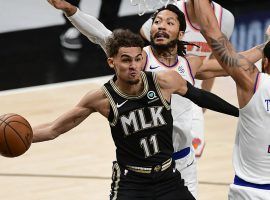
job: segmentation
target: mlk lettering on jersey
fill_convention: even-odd
[[[167,124],[162,115],[162,110],[165,108],[162,106],[157,106],[153,107],[143,108],[137,110],[131,111],[128,116],[122,115],[120,118],[121,124],[126,137],[127,136],[128,136],[139,131],[151,128],[162,126]],[[150,119],[151,120],[147,121],[146,116],[149,116],[149,112],[150,114]]]

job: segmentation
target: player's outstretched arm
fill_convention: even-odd
[[[234,79],[237,84],[242,90],[249,91],[253,89],[256,73],[257,75],[258,70],[253,63],[249,62],[243,55],[236,53],[233,47],[225,35],[219,30],[218,24],[211,7],[208,0],[194,0],[194,5],[196,16],[201,28],[202,33],[211,47],[216,58],[220,64],[229,75]]]
[[[202,80],[208,79],[211,78],[223,76],[227,76],[229,75],[222,67],[216,59],[205,59],[203,63],[196,73],[195,78]],[[243,56],[251,63],[255,63],[261,59],[262,59],[263,55],[263,50],[266,44],[267,43],[263,43],[263,44],[258,45],[248,50],[241,52],[238,53]]]
[[[60,135],[70,130],[78,125],[84,120],[92,113],[97,111],[106,116],[108,115],[108,105],[105,96],[101,90],[99,90],[94,92],[90,92],[84,96],[78,104],[67,112],[63,114],[55,120],[49,123],[42,124],[37,126],[33,127],[33,142],[40,142],[54,139]]]
[[[73,25],[84,35],[92,42],[102,47],[103,51],[107,54],[105,46],[106,42],[106,40],[112,33],[112,31],[108,29],[96,18],[90,15],[83,12],[79,9],[77,9],[76,14],[75,12],[72,16],[68,16],[68,18]]]
[[[181,77],[177,72],[172,70],[168,70],[168,71],[158,73],[157,75],[157,79],[159,84],[161,88],[162,93],[167,100],[168,100],[172,93],[177,94],[189,99],[200,107],[209,109],[218,112],[238,117],[239,115],[239,109],[234,106],[230,104],[216,95],[214,94],[201,89],[199,89],[193,86],[188,82]]]
[[[92,42],[101,46],[105,53],[106,53],[105,49],[105,45],[106,39],[110,36],[112,32],[108,29],[96,18],[83,12],[78,8],[67,2],[63,0],[48,0],[48,2],[56,8],[62,10],[65,14],[66,16],[76,28]]]

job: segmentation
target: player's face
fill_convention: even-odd
[[[142,70],[143,66],[143,62],[142,49],[139,47],[121,47],[119,50],[117,55],[112,58],[109,58],[108,61],[109,65],[113,68],[114,68],[118,80],[130,84],[135,84],[139,83],[141,76],[140,78],[140,73]]]
[[[168,10],[164,10],[160,12],[159,12],[153,22],[151,29],[151,41],[156,45],[163,46],[167,45],[171,42],[177,40],[180,33],[179,26],[180,25],[176,14],[173,12]]]

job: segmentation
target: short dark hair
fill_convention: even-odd
[[[121,47],[139,47],[142,49],[144,46],[144,42],[140,35],[134,33],[128,29],[118,29],[114,30],[111,36],[107,39],[106,44],[106,49],[107,55],[108,57],[112,57],[116,55]]]
[[[168,4],[167,6],[164,6],[158,9],[157,10],[152,16],[153,21],[153,23],[156,17],[157,17],[158,13],[164,10],[168,10],[175,13],[177,16],[180,26],[179,30],[181,31],[185,31],[186,29],[186,21],[184,13],[180,10],[179,9],[178,7],[172,4]]]
[[[270,59],[270,40],[266,45],[263,51],[265,57],[269,59]]]

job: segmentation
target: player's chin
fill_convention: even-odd
[[[127,82],[131,85],[135,85],[139,83],[140,81],[140,79],[138,78],[136,79],[129,79]]]
[[[139,83],[140,77],[139,73],[130,73],[128,76],[128,80],[127,80],[129,84],[135,84]]]

